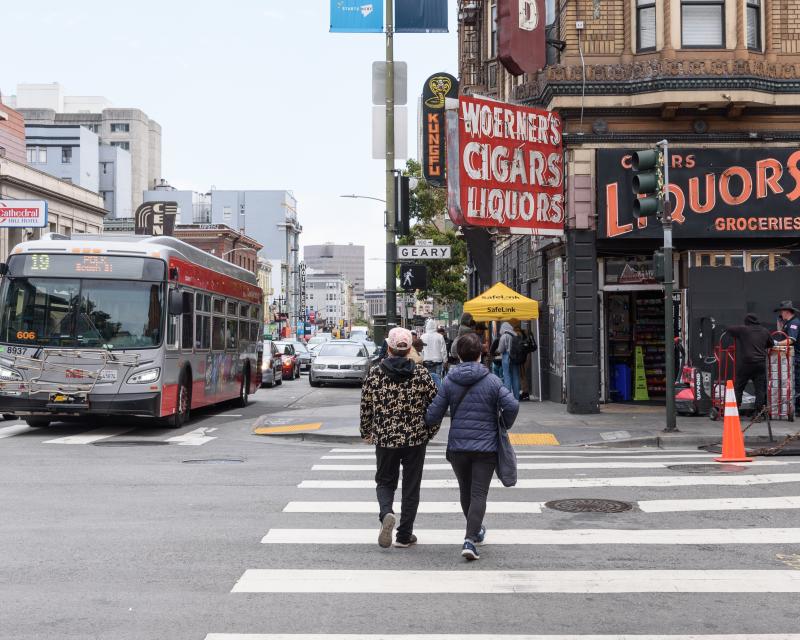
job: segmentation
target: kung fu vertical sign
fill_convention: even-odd
[[[557,113],[471,97],[462,96],[459,101],[460,202],[461,212],[468,225],[509,228],[513,233],[529,233],[543,235],[563,235],[565,213],[563,187],[564,179],[561,121]]]
[[[422,96],[422,165],[423,174],[427,182],[436,187],[444,187],[446,183],[445,174],[445,102],[446,98],[456,98],[458,94],[458,82],[452,75],[445,73],[438,73],[429,77],[425,83]]]

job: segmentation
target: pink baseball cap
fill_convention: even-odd
[[[405,350],[411,348],[413,339],[410,331],[401,327],[396,327],[391,329],[388,336],[387,341],[389,347],[394,350]]]

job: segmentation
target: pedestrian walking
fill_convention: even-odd
[[[475,328],[476,324],[471,314],[467,312],[462,314],[456,338],[452,342],[450,350],[451,359],[451,363],[457,363],[459,361],[456,348],[458,341],[460,337],[469,333],[475,333]]]
[[[407,357],[412,360],[416,364],[423,364],[423,358],[422,353],[424,349],[424,344],[420,338],[414,336],[414,332],[412,332],[412,347]]]
[[[437,332],[436,321],[432,319],[426,320],[425,331],[421,338],[424,344],[423,357],[423,363],[430,373],[434,373],[441,379],[443,372],[443,367],[447,358],[447,350],[444,338]]]
[[[406,358],[412,348],[412,336],[407,329],[396,327],[391,330],[387,339],[388,355],[378,366],[372,368],[363,385],[360,409],[360,436],[369,444],[375,445],[377,470],[375,477],[380,525],[378,544],[385,549],[391,546],[393,530],[396,522],[393,506],[401,467],[403,472],[401,514],[394,546],[402,548],[409,547],[417,541],[413,528],[419,502],[420,489],[427,442],[438,432],[438,424],[429,427],[425,421],[426,410],[437,393],[437,388],[426,368]]]
[[[520,385],[519,368],[518,364],[513,362],[511,357],[514,340],[517,336],[512,325],[508,322],[501,323],[500,336],[497,351],[501,356],[503,379],[503,383],[513,394],[515,399],[519,401],[520,391]]]
[[[800,345],[797,343],[800,337],[800,311],[793,304],[792,300],[783,300],[774,311],[780,313],[782,331],[787,335],[787,338],[776,343],[777,345],[786,347],[793,346],[794,350],[793,358],[794,380],[795,408],[795,414],[800,413]]]
[[[446,356],[444,362],[444,375],[446,375],[450,365],[456,363],[452,362],[450,354],[451,352],[452,341],[447,334],[444,326],[440,325],[438,326],[437,331],[443,338],[445,342],[445,350]]]
[[[755,392],[755,405],[754,414],[758,417],[766,403],[767,350],[773,346],[773,340],[768,329],[760,324],[758,317],[751,313],[745,316],[743,325],[730,326],[725,331],[736,339],[736,368],[735,391],[737,405],[741,407],[743,392],[748,382],[752,380]]]
[[[517,416],[519,405],[508,389],[481,363],[482,343],[476,334],[465,334],[458,342],[458,354],[462,362],[452,368],[427,412],[425,421],[429,425],[439,425],[449,407],[451,416],[446,455],[458,480],[461,507],[466,519],[466,532],[460,555],[469,560],[476,560],[481,556],[477,548],[486,540],[486,528],[483,523],[490,484],[498,462],[499,437],[498,432],[498,412],[501,412],[506,428],[510,428]]]

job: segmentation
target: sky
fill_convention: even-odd
[[[366,287],[384,286],[385,237],[382,202],[344,199],[339,195],[352,193],[384,198],[384,161],[371,159],[371,62],[385,57],[384,34],[329,34],[329,0],[143,1],[124,3],[95,0],[41,0],[35,3],[3,3],[3,51],[16,53],[1,57],[0,90],[5,95],[15,93],[17,83],[59,82],[67,95],[102,95],[116,106],[140,108],[162,126],[162,177],[178,189],[289,189],[296,195],[302,228],[301,245],[330,242],[366,245]],[[441,70],[457,76],[456,1],[450,0],[449,34],[396,34],[394,59],[408,62],[409,154],[416,157],[417,100],[426,77]]]

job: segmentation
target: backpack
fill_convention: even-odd
[[[522,336],[516,334],[512,336],[509,352],[509,355],[511,363],[517,365],[521,365],[525,363],[529,352],[526,345],[527,340]]]

